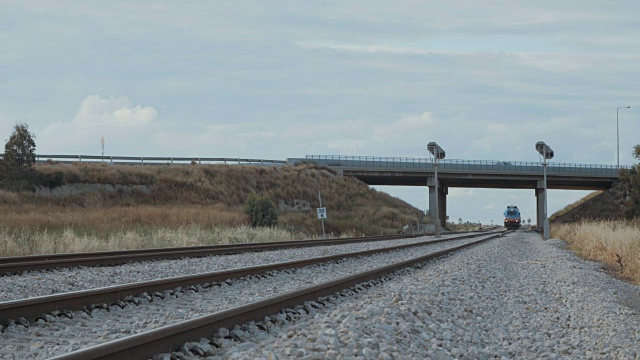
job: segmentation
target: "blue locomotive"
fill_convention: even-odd
[[[514,205],[509,205],[504,212],[504,226],[508,229],[512,230],[517,229],[521,226],[521,215],[519,209]]]

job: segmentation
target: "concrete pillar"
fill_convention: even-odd
[[[439,186],[438,197],[439,218],[442,227],[446,226],[447,207],[446,200],[446,196],[448,193],[448,187],[444,186],[440,182]],[[435,213],[435,202],[436,191],[434,178],[427,178],[427,184],[429,188],[429,213],[433,220]]]
[[[544,205],[545,195],[544,197],[545,191],[543,185],[540,180],[536,189],[535,188],[536,202],[536,228],[542,230],[544,222]]]
[[[446,186],[442,186],[441,189],[441,198],[439,198],[439,203],[440,211],[442,222],[442,226],[446,227],[447,219],[447,204],[446,197],[448,194],[448,187]]]

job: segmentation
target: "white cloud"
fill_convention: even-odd
[[[105,137],[106,147],[112,155],[118,155],[138,149],[149,144],[147,140],[153,130],[157,112],[153,107],[140,105],[133,106],[130,100],[125,96],[103,98],[98,95],[89,95],[82,101],[73,119],[69,121],[57,122],[52,122],[45,127],[38,138],[39,149],[47,153],[55,152],[65,154],[73,153],[78,154],[95,154],[100,148],[100,138]],[[89,147],[96,150],[88,151]],[[138,150],[138,154],[142,153]]]
[[[112,96],[103,99],[98,95],[91,95],[83,100],[73,120],[75,124],[91,126],[96,125],[101,125],[121,127],[137,127],[147,125],[154,121],[157,115],[157,111],[152,107],[137,105],[133,107],[130,100],[126,97],[116,97]]]
[[[415,48],[407,47],[403,47],[383,44],[379,45],[340,44],[309,41],[295,41],[294,44],[300,48],[309,49],[326,49],[330,50],[352,52],[369,53],[374,54],[379,53],[401,55],[419,55],[442,54],[453,54],[456,52],[448,51],[438,51]]]
[[[496,205],[494,203],[490,203],[485,205],[482,207],[482,210],[490,211],[494,212],[493,211],[497,209]]]
[[[281,135],[284,139],[296,141],[303,140],[303,141],[315,139],[322,137],[329,136],[334,139],[337,136],[350,137],[358,135],[362,135],[369,125],[364,119],[351,119],[350,120],[340,121],[333,121],[319,122],[310,126],[287,126],[282,130]]]
[[[401,116],[400,118],[389,123],[375,125],[373,139],[380,142],[384,142],[384,141],[394,137],[400,138],[405,137],[409,134],[413,134],[419,131],[424,131],[429,128],[434,128],[441,124],[438,119],[434,117],[432,113],[428,112],[424,112],[420,114],[409,114]]]
[[[450,187],[448,196],[450,197],[459,198],[467,198],[475,196],[476,194],[474,190],[470,188],[451,188]]]
[[[330,139],[325,142],[321,142],[321,144],[326,146],[330,150],[333,152],[353,154],[358,153],[367,145],[368,141],[361,139],[353,139],[344,138],[340,139]]]
[[[487,131],[491,133],[503,133],[507,131],[508,130],[507,126],[500,124],[489,124],[486,128]]]

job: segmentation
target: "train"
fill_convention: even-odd
[[[509,205],[504,212],[504,225],[507,229],[512,230],[518,229],[521,225],[521,215],[519,209],[514,205]]]

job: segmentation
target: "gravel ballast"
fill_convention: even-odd
[[[309,313],[301,312],[291,321],[264,322],[269,329],[263,332],[250,323],[231,331],[238,340],[231,339],[224,328],[212,341],[219,349],[204,340],[183,346],[188,358],[204,350],[215,358],[244,359],[282,359],[294,357],[305,359],[348,359],[352,358],[379,359],[532,359],[640,359],[640,318],[636,301],[640,296],[640,287],[619,281],[607,275],[599,264],[583,260],[564,249],[565,243],[560,240],[544,240],[536,233],[517,232],[432,262],[369,289],[344,297],[331,296],[320,309],[305,305]]]
[[[87,313],[80,311],[74,312],[72,320],[62,316],[46,316],[47,321],[41,320],[31,324],[14,323],[9,325],[0,336],[0,358],[30,358],[41,359],[68,352],[87,346],[125,337],[134,334],[183,321],[305,287],[318,284],[378,267],[402,261],[478,240],[474,238],[421,246],[403,250],[357,258],[350,258],[340,261],[277,272],[273,272],[267,276],[255,276],[185,289],[181,291],[165,291],[157,296],[137,298],[140,305],[137,306],[125,303],[122,309],[118,306],[112,306],[107,310],[96,308]],[[259,252],[244,256],[260,256]]]
[[[227,255],[155,261],[139,262],[115,266],[66,268],[47,271],[33,271],[18,275],[0,277],[0,301],[6,301],[103,287],[186,275],[203,273],[280,262],[290,261],[322,256],[361,251],[432,240],[435,239],[429,236],[422,237],[330,246],[321,246]],[[454,237],[458,235],[443,235],[443,238]]]

